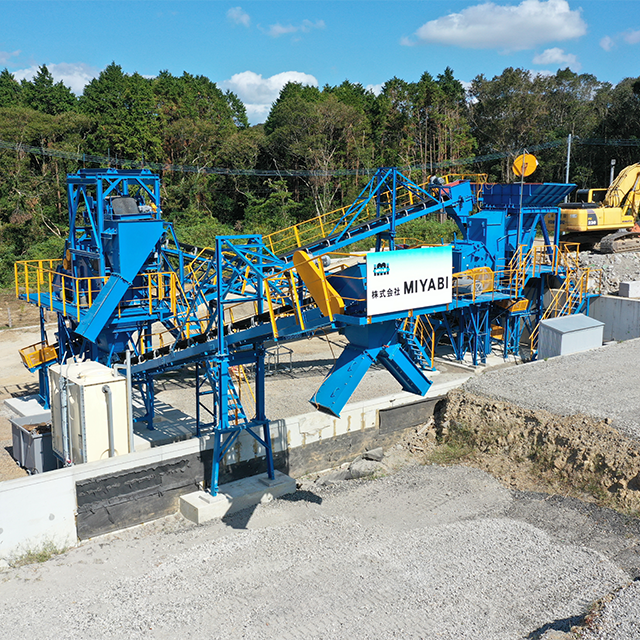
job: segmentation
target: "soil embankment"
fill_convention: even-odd
[[[471,393],[462,388],[449,393],[437,409],[435,429],[440,445],[434,454],[441,458],[460,459],[490,473],[512,487],[522,490],[542,490],[592,501],[630,513],[640,513],[640,443],[614,428],[609,417],[603,420],[585,415],[562,416],[543,410],[528,409],[509,402]]]

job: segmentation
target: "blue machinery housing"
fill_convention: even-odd
[[[144,398],[147,428],[153,429],[155,375],[195,364],[197,435],[211,434],[214,439],[214,457],[210,491],[217,494],[220,463],[242,431],[249,432],[264,450],[269,476],[274,473],[268,420],[265,411],[265,352],[271,345],[329,331],[340,331],[349,342],[311,401],[319,410],[338,416],[372,363],[381,363],[406,391],[422,395],[428,391],[436,343],[448,342],[459,360],[470,354],[473,363],[484,362],[496,344],[505,356],[519,353],[525,331],[534,358],[537,326],[542,317],[580,312],[589,304],[588,274],[579,272],[557,237],[549,237],[544,218],[554,217],[557,231],[558,204],[575,186],[567,184],[479,185],[466,180],[435,180],[421,187],[391,167],[380,169],[351,206],[307,238],[296,226],[291,229],[293,244],[281,252],[260,235],[217,236],[213,247],[203,249],[179,244],[171,224],[162,218],[159,177],[146,170],[81,170],[67,177],[70,230],[63,259],[16,263],[16,292],[20,298],[57,314],[57,345],[48,345],[42,323],[42,342],[22,351],[26,365],[39,373],[41,398],[48,404],[47,368],[73,357],[95,360],[110,366],[130,360],[132,379]],[[460,236],[451,244],[451,301],[445,304],[367,315],[367,276],[363,254],[342,255],[345,248],[366,238],[375,239],[378,274],[384,275],[386,251],[405,251],[406,243],[396,244],[398,226],[435,212],[448,214],[459,226]],[[253,372],[254,386],[249,403],[239,394],[247,367]],[[320,257],[330,254],[338,267],[326,269]],[[545,293],[552,288],[558,291],[551,304],[543,305]]]

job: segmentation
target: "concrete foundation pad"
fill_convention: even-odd
[[[201,524],[212,519],[221,518],[227,515],[258,504],[271,501],[273,499],[296,491],[296,483],[294,479],[276,470],[274,480],[269,479],[266,473],[228,483],[219,487],[218,495],[213,496],[203,491],[196,491],[180,497],[180,512],[186,518],[197,524]]]
[[[20,417],[33,416],[41,414],[47,411],[40,402],[38,396],[32,395],[33,396],[13,397],[5,399],[4,405]]]

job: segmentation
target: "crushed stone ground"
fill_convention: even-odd
[[[41,635],[41,631],[70,638],[254,638],[363,639],[408,638],[464,640],[506,640],[539,637],[549,629],[569,632],[594,602],[629,583],[629,578],[616,553],[638,541],[638,530],[610,519],[608,511],[595,508],[586,513],[572,503],[546,501],[544,496],[510,491],[484,472],[461,467],[409,466],[397,474],[370,481],[351,481],[307,491],[198,527],[175,518],[92,540],[41,565],[31,565],[0,574],[0,598],[3,603],[0,639]],[[616,554],[600,538],[614,539]]]

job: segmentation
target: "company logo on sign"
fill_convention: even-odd
[[[366,285],[367,301],[367,316],[449,304],[452,299],[452,250],[450,246],[439,246],[389,252],[385,252],[383,262],[380,253],[367,253],[367,281]]]
[[[388,275],[390,271],[389,264],[386,262],[380,262],[375,265],[373,269],[373,276]]]

